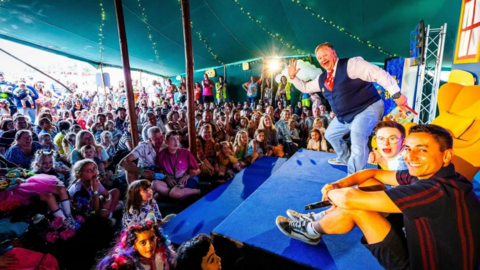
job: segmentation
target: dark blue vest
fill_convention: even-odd
[[[356,115],[360,113],[374,103],[381,99],[381,98],[373,84],[359,79],[351,79],[348,77],[347,70],[348,59],[338,59],[337,69],[335,75],[334,85],[332,91],[329,91],[324,85],[327,78],[327,72],[322,73],[319,78],[319,87],[321,90],[323,95],[329,102],[336,116],[341,123],[351,123]]]

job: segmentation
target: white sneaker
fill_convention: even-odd
[[[329,164],[339,166],[347,166],[347,164],[339,161],[338,158],[334,158],[336,159],[329,159],[328,162]]]
[[[302,221],[313,222],[315,221],[314,218],[315,213],[312,212],[307,214],[301,214],[293,210],[289,209],[286,212],[289,218],[295,221]]]

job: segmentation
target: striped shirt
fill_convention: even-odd
[[[406,171],[397,171],[397,180],[400,186],[384,191],[403,213],[411,269],[479,269],[480,249],[480,202],[474,192],[472,183],[455,171],[454,164],[441,168],[432,178],[420,180],[412,176]]]

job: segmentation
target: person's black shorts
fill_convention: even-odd
[[[403,214],[391,214],[386,218],[391,224],[392,226],[389,232],[383,241],[375,244],[368,244],[364,236],[362,239],[362,243],[372,254],[385,269],[392,269],[399,270],[410,269],[410,264],[406,239],[403,229]]]
[[[210,103],[214,102],[214,99],[213,95],[211,96],[203,96],[204,98],[204,103],[208,102]]]
[[[179,96],[179,100],[181,103],[185,103],[187,99],[187,96],[185,95],[181,95]]]

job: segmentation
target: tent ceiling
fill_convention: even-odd
[[[288,0],[191,0],[191,18],[195,29],[206,42],[217,59],[212,54],[193,30],[192,34],[195,69],[202,69],[264,56],[278,56],[298,55],[300,51],[312,54],[317,44],[328,41],[335,45],[339,57],[362,56],[371,62],[383,62],[388,56],[352,38],[318,18],[295,1]],[[121,66],[121,61],[114,5],[112,0],[61,1],[57,0],[6,0],[0,3],[0,37],[97,64],[103,60],[106,65]],[[445,47],[444,67],[451,65],[461,3],[457,1],[447,0],[337,0],[299,0],[302,4],[341,27],[393,54],[409,56],[409,33],[421,19],[436,28],[448,22],[448,30]],[[131,67],[167,76],[173,76],[184,72],[185,68],[182,23],[180,6],[177,0],[123,0]],[[292,50],[273,37],[241,11],[240,6],[272,33],[278,33],[285,43],[296,47]],[[100,2],[102,3],[106,14],[103,29],[99,30],[102,23]],[[104,51],[101,58],[99,40],[99,34],[103,34]],[[142,12],[148,17],[145,22]],[[154,50],[154,45],[157,49],[157,55]]]

